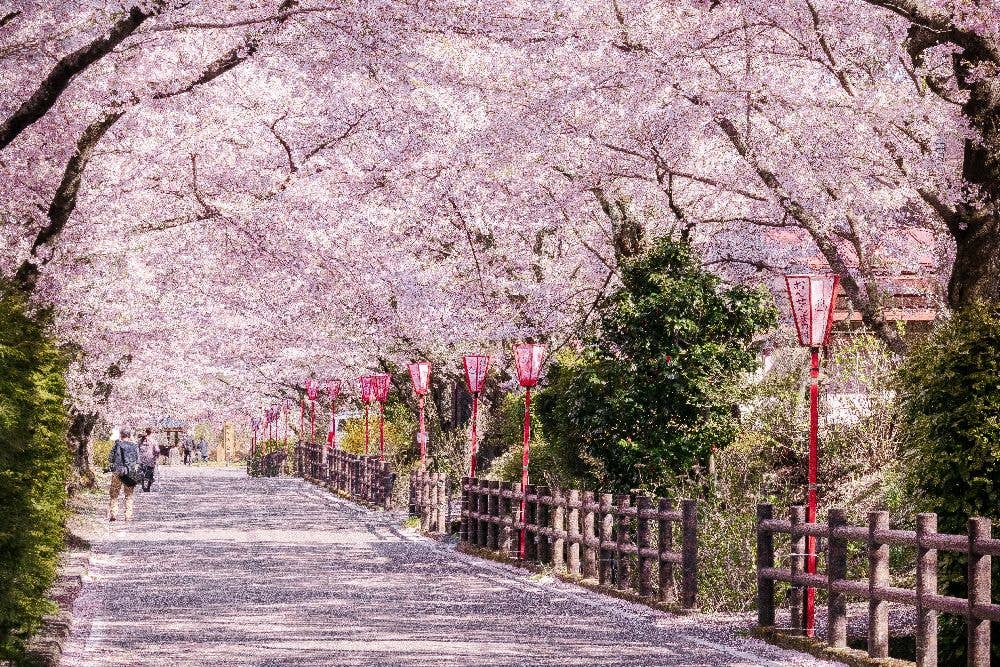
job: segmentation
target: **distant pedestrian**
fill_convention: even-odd
[[[141,487],[144,492],[149,492],[154,479],[155,467],[159,448],[154,434],[151,428],[147,428],[145,434],[139,437],[139,458],[141,482]]]
[[[194,449],[194,440],[186,434],[182,442],[183,456],[183,465],[191,465],[192,453]]]
[[[198,441],[197,447],[202,461],[208,461],[208,446],[207,442],[203,436],[201,436]]]
[[[115,521],[117,517],[118,497],[124,491],[124,514],[126,522],[133,518],[134,496],[134,489],[139,480],[139,454],[137,446],[131,439],[131,430],[122,428],[120,439],[116,441],[109,456],[109,464],[112,474],[110,489],[109,521]]]

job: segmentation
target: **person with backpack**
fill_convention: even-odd
[[[131,430],[122,428],[120,440],[116,440],[109,456],[109,463],[112,474],[110,489],[109,521],[115,521],[117,517],[118,497],[124,491],[124,516],[126,521],[130,521],[133,515],[134,497],[134,489],[140,478],[139,465],[139,454],[137,445],[131,441]]]
[[[139,453],[140,477],[141,485],[143,492],[149,492],[154,479],[155,466],[159,448],[156,442],[151,428],[147,428],[145,434],[140,436],[138,445]]]

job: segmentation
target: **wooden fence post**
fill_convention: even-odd
[[[520,530],[517,524],[523,522],[524,518],[521,514],[521,500],[523,492],[520,482],[514,482],[509,485],[511,493],[509,500],[510,504],[508,510],[508,515],[512,518],[512,522],[508,537],[508,553],[512,555],[518,552],[519,546],[518,542]]]
[[[773,580],[761,576],[761,571],[765,568],[773,568],[775,563],[773,540],[773,533],[763,528],[763,522],[773,519],[773,505],[760,503],[757,507],[757,546],[756,553],[758,625],[762,627],[773,627],[775,623],[775,593]]]
[[[438,520],[438,507],[439,503],[438,482],[441,473],[430,473],[427,478],[427,504],[428,532],[436,532]]]
[[[465,542],[469,542],[470,526],[471,520],[469,516],[471,509],[469,498],[469,486],[470,478],[466,477],[462,477],[461,482],[461,512],[460,535],[460,541]]]
[[[550,489],[546,486],[537,486],[536,491],[538,498],[536,505],[536,518],[535,523],[538,528],[550,527],[550,516],[551,508],[544,499],[550,495]],[[541,534],[536,531],[535,536],[537,562],[542,563],[551,562],[551,547],[549,537]]]
[[[600,536],[601,546],[599,550],[599,565],[598,572],[600,585],[608,585],[614,562],[611,549],[605,548],[605,544],[611,542],[613,538],[614,517],[612,507],[613,498],[612,494],[602,494],[600,504]]]
[[[697,606],[698,576],[697,564],[698,560],[697,535],[697,502],[692,499],[681,500],[682,516],[682,607],[692,609]]]
[[[580,529],[580,517],[579,508],[575,506],[580,503],[580,491],[576,490],[570,490],[568,496],[568,501],[570,505],[567,514],[568,552],[568,568],[570,576],[579,577],[581,574],[580,545],[579,541],[581,536]]]
[[[846,512],[840,508],[831,508],[828,515],[827,556],[828,620],[827,636],[828,646],[842,648],[847,647],[847,604],[845,593],[834,591],[834,586],[836,582],[847,578],[848,541],[843,537],[834,535],[837,529],[847,525]]]
[[[991,583],[991,556],[980,553],[976,546],[976,540],[987,540],[991,538],[991,519],[974,517],[969,519],[968,542],[968,642],[967,651],[969,667],[989,667],[991,659],[991,629],[989,620],[977,615],[976,606],[991,605],[992,600]]]
[[[500,499],[499,490],[499,481],[487,481],[487,512],[489,516],[489,522],[487,525],[487,541],[486,546],[491,550],[497,550],[499,543],[499,503]]]
[[[595,500],[593,491],[585,491],[582,495],[583,508],[582,525],[583,538],[587,543],[596,540],[594,504]],[[582,576],[589,579],[597,579],[597,573],[598,549],[589,544],[584,544],[583,551]]]
[[[673,552],[673,521],[664,515],[674,510],[674,504],[672,500],[664,498],[659,500],[658,509],[659,516],[658,523],[658,548],[660,553],[658,585],[660,602],[673,603],[677,601],[677,593],[674,578],[674,565],[662,557]]]
[[[566,494],[560,489],[556,489],[551,492],[553,500],[550,513],[550,521],[549,525],[553,532],[550,543],[551,559],[554,570],[558,572],[565,572],[566,568],[565,561],[565,538],[559,536],[559,533],[565,531],[565,508]]]
[[[917,542],[916,583],[917,611],[916,643],[917,647],[917,667],[937,667],[937,658],[938,611],[926,608],[924,601],[925,597],[937,594],[937,550],[927,546],[927,539],[937,533],[937,515],[933,513],[922,513],[917,516],[916,534]]]
[[[508,521],[513,520],[512,503],[512,484],[508,482],[501,482],[499,486],[498,515],[501,522],[499,526],[498,550],[507,556],[511,556],[513,530],[512,525],[508,525]]]
[[[652,510],[652,501],[647,495],[640,495],[637,499],[637,520],[636,539],[638,563],[638,585],[640,597],[651,597],[653,592],[652,585],[653,559],[643,554],[643,550],[652,549],[652,543],[649,517],[643,515]]]
[[[877,589],[888,586],[889,582],[889,544],[877,544],[875,534],[879,531],[889,530],[889,517],[887,511],[869,512],[868,540],[869,558],[869,626],[868,649],[871,658],[883,659],[888,657],[888,604],[884,599],[879,599]]]
[[[804,571],[806,538],[801,533],[797,534],[805,520],[805,508],[801,506],[794,506],[789,509],[789,518],[792,530],[790,544],[790,571],[793,576],[797,576]],[[803,587],[793,583],[789,590],[790,619],[793,631],[800,632],[804,627],[802,611],[803,595]]]
[[[619,511],[616,538],[617,566],[615,576],[615,587],[619,589],[628,589],[630,584],[629,559],[622,551],[623,546],[629,544],[630,521],[623,512],[631,507],[631,497],[627,494],[620,497],[618,504]]]
[[[448,533],[447,520],[447,508],[448,504],[447,489],[447,477],[445,473],[439,473],[437,486],[438,500],[436,507],[437,519],[436,532],[443,535]]]
[[[490,524],[489,507],[490,497],[488,480],[478,480],[478,506],[481,517],[478,524],[478,545],[484,548],[488,548],[488,535]]]
[[[525,534],[525,560],[532,561],[537,561],[538,553],[535,530],[537,523],[538,503],[529,498],[526,502],[526,516],[524,520],[527,526]],[[538,491],[535,485],[528,484],[525,488],[525,493],[529,496],[536,495]]]

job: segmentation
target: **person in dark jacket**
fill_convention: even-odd
[[[112,475],[110,490],[109,521],[115,521],[117,517],[118,498],[124,491],[124,514],[126,522],[133,518],[134,496],[135,486],[138,482],[139,454],[137,446],[131,439],[131,430],[122,428],[120,439],[116,441],[109,456],[109,465]]]
[[[143,491],[147,492],[151,490],[151,486],[154,480],[156,460],[157,459],[159,447],[151,428],[147,428],[145,434],[140,437],[138,445],[139,451],[139,460],[141,479],[141,486]]]

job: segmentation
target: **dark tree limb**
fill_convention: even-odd
[[[159,13],[165,6],[164,0],[148,3],[146,10],[135,5],[105,33],[59,60],[31,96],[0,124],[0,151],[9,145],[20,133],[47,113],[77,75],[109,53],[131,35],[149,18]]]
[[[50,257],[41,257],[39,251],[61,234],[72,213],[75,209],[83,175],[97,145],[105,134],[124,114],[127,109],[123,108],[105,112],[86,128],[78,140],[73,154],[65,167],[62,179],[50,203],[47,214],[47,221],[36,235],[31,247],[30,255],[22,263],[15,274],[14,281],[25,294],[32,294],[36,288],[41,268],[49,261]]]

